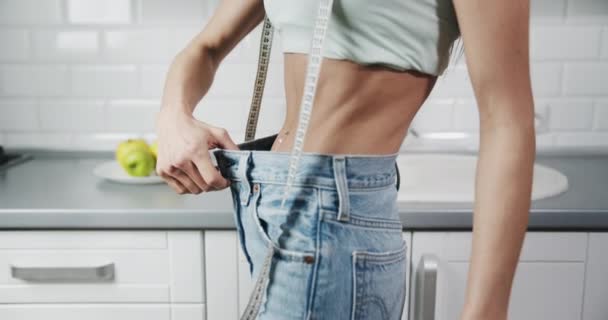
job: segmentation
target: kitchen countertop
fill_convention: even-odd
[[[93,168],[98,164],[112,158],[112,154],[107,152],[58,152],[29,150],[34,159],[0,173],[0,229],[234,229],[232,201],[229,189],[195,195],[178,195],[165,184],[145,185],[124,185],[104,180],[92,175]],[[608,154],[583,154],[537,155],[537,163],[557,169],[569,178],[569,190],[561,195],[532,202],[529,230],[608,230]],[[471,230],[472,220],[472,203],[406,203],[400,202],[398,206],[405,230]]]

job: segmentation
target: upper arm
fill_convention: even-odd
[[[454,5],[463,40],[468,71],[479,107],[481,122],[488,118],[519,118],[524,117],[529,119],[533,108],[532,93],[530,77],[529,48],[529,0],[453,0]]]
[[[191,44],[199,48],[203,47],[210,50],[218,61],[222,60],[238,43],[244,37],[262,21],[265,15],[263,0],[222,0],[214,12],[209,21],[201,32],[192,40]]]

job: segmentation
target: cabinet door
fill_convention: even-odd
[[[236,231],[232,230],[228,231],[216,231],[213,230],[204,232],[205,257],[205,271],[207,319],[214,320],[236,320],[239,316],[238,312],[237,253],[237,236]]]
[[[238,255],[238,314],[241,315],[244,311],[246,307],[252,291],[254,285],[255,279],[250,275],[249,270],[249,265],[245,256],[241,249],[237,247]]]
[[[14,305],[6,304],[0,306],[0,319],[7,320],[80,320],[84,319],[89,320],[105,320],[109,319],[116,320],[171,320],[171,312],[169,304],[160,304],[156,305],[144,304],[110,304],[106,305],[84,304],[16,304]]]
[[[83,320],[81,319],[94,320],[98,319],[103,320],[109,319],[116,320],[205,320],[205,304],[147,304],[4,304],[0,306],[0,319],[5,320],[38,320],[42,319],[49,320]]]
[[[205,304],[171,304],[171,320],[205,320],[206,318],[205,308]]]
[[[204,302],[202,235],[201,231],[142,231],[130,230],[112,231],[90,230],[55,230],[51,231],[0,231],[0,303],[60,303],[196,303],[200,304]]]
[[[608,319],[608,241],[608,233],[589,233],[589,242],[586,271],[583,320],[603,320]]]
[[[587,233],[569,233],[529,232],[526,236],[512,288],[508,319],[536,319],[569,320],[580,319],[582,304],[586,251]],[[440,320],[457,319],[463,306],[471,246],[471,232],[449,232],[445,233],[415,232],[413,236],[413,246],[412,255],[414,279],[410,304],[410,320]]]

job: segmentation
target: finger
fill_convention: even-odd
[[[197,194],[201,193],[202,191],[189,177],[188,175],[178,168],[174,166],[172,170],[170,170],[169,175],[183,185],[190,193]]]
[[[181,183],[169,175],[163,174],[162,176],[166,183],[174,190],[179,194],[184,194],[188,191],[187,190]]]
[[[208,184],[205,181],[192,161],[188,160],[181,165],[177,167],[186,174],[196,185],[199,189],[203,191],[207,191],[209,188]]]
[[[217,189],[222,189],[227,187],[230,185],[230,181],[222,176],[220,172],[212,163],[208,150],[203,151],[198,151],[193,155],[192,160],[207,184]]]
[[[217,127],[211,127],[210,129],[212,132],[217,144],[221,149],[234,150],[239,150],[239,148],[230,136],[227,130],[223,128]]]

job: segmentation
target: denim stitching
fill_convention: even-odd
[[[385,265],[397,263],[407,258],[407,243],[402,239],[403,243],[401,247],[397,250],[386,251],[382,252],[377,252],[353,250],[351,262],[353,290],[352,300],[351,319],[355,320],[360,318],[364,319],[367,314],[366,303],[371,302],[377,305],[385,318],[388,313],[382,300],[374,296],[370,297],[363,297],[357,286],[357,282],[363,282],[362,276],[366,275],[365,273],[360,276],[357,274],[358,266],[364,269],[367,262],[379,262]]]
[[[259,220],[260,219],[258,211],[258,202],[261,195],[261,189],[259,186],[256,191],[254,191],[252,199],[252,217],[260,235],[260,236],[267,246],[272,246],[275,250],[275,254],[282,258],[282,260],[299,262],[303,262],[304,257],[316,254],[312,251],[303,250],[301,251],[295,251],[282,248],[275,244],[266,232],[264,232]],[[256,183],[258,186],[260,185]]]
[[[321,193],[320,190],[316,187],[317,199],[317,205],[315,217],[317,226],[316,227],[316,242],[314,259],[314,263],[312,267],[312,272],[310,286],[310,291],[308,299],[308,303],[307,314],[304,318],[308,320],[312,317],[312,313],[314,305],[314,295],[316,291],[316,281],[320,262],[321,252],[321,209],[320,211],[321,205],[320,197]]]

